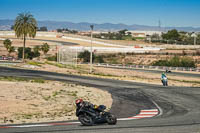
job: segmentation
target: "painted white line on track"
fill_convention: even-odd
[[[119,118],[116,120],[120,121],[129,120],[139,119],[140,118],[136,118],[132,117],[133,118]]]
[[[70,122],[76,124],[80,124],[80,122]]]
[[[139,114],[153,114],[157,115],[159,113],[157,112],[142,112]]]
[[[157,109],[150,109],[148,110],[141,110],[139,114],[135,116],[127,118],[120,118],[116,120],[132,120],[137,119],[148,118],[153,117],[159,114],[159,110]]]
[[[161,116],[163,114],[163,110],[161,108],[157,103],[152,100],[152,101],[154,104],[155,106],[156,104],[157,109],[158,107],[159,112],[158,116]]]
[[[51,126],[47,124],[37,124],[35,125],[25,125],[11,126],[7,126],[10,127],[16,127],[20,128],[31,127],[40,127]]]

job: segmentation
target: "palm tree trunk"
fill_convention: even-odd
[[[26,38],[24,34],[24,38],[23,51],[23,62],[25,62],[25,44]]]

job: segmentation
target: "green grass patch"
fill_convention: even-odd
[[[187,83],[200,84],[200,81],[195,81],[183,80],[173,79],[167,78],[170,80],[181,82]]]
[[[81,73],[85,73],[84,70],[85,69],[80,66],[71,65],[65,64],[61,64],[56,62],[52,62],[46,61],[45,63],[49,65],[51,65],[61,68],[65,68],[70,69],[77,70]]]
[[[37,66],[41,67],[43,63],[38,62],[34,61],[31,61],[27,62],[27,64]]]
[[[76,91],[68,91],[68,93],[67,91],[68,95],[75,97],[77,97],[77,93],[79,92]]]
[[[55,97],[63,92],[64,91],[54,91],[52,95],[54,97]]]
[[[0,77],[0,80],[3,81],[28,81],[26,82],[31,81],[29,79],[20,77],[14,77],[10,76],[6,76],[4,77]]]
[[[17,82],[15,81],[22,82],[26,82],[39,83],[45,83],[45,80],[43,79],[32,79],[20,77],[4,76],[6,77],[0,77],[0,81],[10,81]]]
[[[67,65],[54,62],[50,62],[46,61],[45,63],[51,65],[61,68],[67,68]]]
[[[109,74],[99,73],[92,73],[95,75],[100,76],[113,77],[121,77],[119,76]]]
[[[51,98],[51,96],[42,96],[42,98],[46,101],[50,100]]]
[[[42,79],[38,78],[40,79],[32,79],[31,82],[38,83],[45,83],[45,81],[46,80]]]
[[[142,37],[132,37],[136,40],[144,40],[146,38]]]

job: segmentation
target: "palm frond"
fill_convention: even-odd
[[[34,38],[36,34],[37,27],[37,23],[34,17],[29,13],[20,13],[16,18],[14,28],[15,32],[17,37],[20,38],[26,37],[28,36]]]

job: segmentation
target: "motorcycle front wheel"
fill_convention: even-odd
[[[82,125],[87,126],[92,126],[94,123],[91,117],[87,115],[79,115],[79,117],[78,118]]]
[[[117,118],[113,115],[111,113],[107,113],[109,114],[106,116],[107,123],[110,125],[115,125],[117,122]]]

